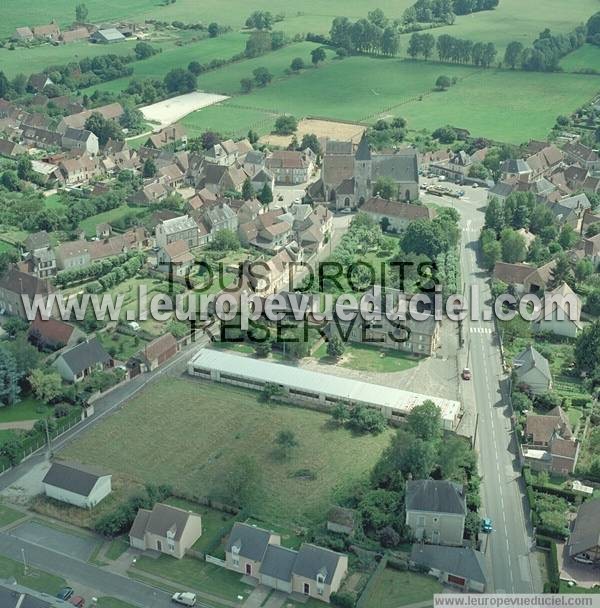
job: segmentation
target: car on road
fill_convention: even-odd
[[[195,606],[196,602],[196,594],[189,592],[181,592],[179,593],[175,593],[171,598],[173,602],[186,606]]]
[[[464,368],[461,375],[463,380],[467,381],[472,379],[472,373],[470,369],[468,368]]]
[[[278,201],[283,201],[284,199],[283,195],[279,195],[278,197]]]
[[[481,531],[487,534],[492,532],[493,531],[493,527],[492,520],[489,518],[483,518],[481,524]]]
[[[351,213],[351,209],[349,208],[345,208],[341,210],[342,215],[343,214],[347,214]]]
[[[85,606],[85,601],[83,597],[79,596],[74,596],[70,598],[69,603],[78,608],[84,608]]]
[[[74,592],[73,588],[67,586],[60,589],[56,596],[57,598],[62,600],[67,601],[72,597]]]
[[[459,197],[461,197],[465,195],[465,191],[463,190],[459,190],[457,194],[458,194]]]
[[[479,187],[478,183],[473,183],[472,186],[473,188],[477,188]]]

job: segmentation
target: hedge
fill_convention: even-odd
[[[560,588],[560,572],[558,560],[557,545],[555,541],[551,541],[550,546],[550,551],[548,559],[548,573],[549,593],[558,593]]]

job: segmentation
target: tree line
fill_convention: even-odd
[[[432,34],[415,32],[411,35],[407,52],[412,58],[422,57],[429,60],[435,52],[440,61],[474,65],[479,67],[488,68],[494,63],[497,55],[497,50],[494,43],[474,42],[466,39],[462,39],[446,34],[441,35],[436,39]]]
[[[379,8],[368,13],[368,17],[353,22],[347,17],[334,17],[330,30],[330,43],[335,47],[344,49],[348,53],[370,53],[391,56],[397,55],[400,48],[400,28],[398,22],[391,22]]]
[[[430,23],[445,24],[449,25],[454,23],[456,15],[464,15],[485,10],[492,10],[498,6],[500,0],[417,0],[417,2],[405,10],[403,14],[402,20],[404,24],[419,23]]]

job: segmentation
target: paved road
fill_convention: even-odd
[[[473,380],[463,386],[465,399],[475,400],[478,419],[478,431],[476,444],[482,481],[483,515],[492,518],[494,530],[486,539],[485,552],[490,568],[493,589],[498,592],[515,593],[528,593],[541,591],[541,577],[536,555],[528,552],[532,544],[531,529],[525,518],[524,492],[515,450],[515,440],[511,429],[509,405],[502,391],[506,389],[506,377],[502,370],[499,347],[492,320],[468,321],[465,325],[465,352],[462,356],[465,366],[468,353],[468,365],[473,373]],[[485,308],[489,308],[490,292],[487,273],[479,264],[477,257],[479,232],[484,223],[485,190],[468,188],[464,199],[427,199],[442,205],[453,206],[461,213],[462,241],[461,263],[463,279],[469,296],[469,286],[474,285],[479,293],[479,304],[472,302],[473,307],[479,309],[481,319]]]

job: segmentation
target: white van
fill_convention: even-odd
[[[172,597],[172,601],[179,604],[186,606],[190,606],[191,607],[196,605],[196,594],[189,592],[182,592],[180,593],[175,593]]]

